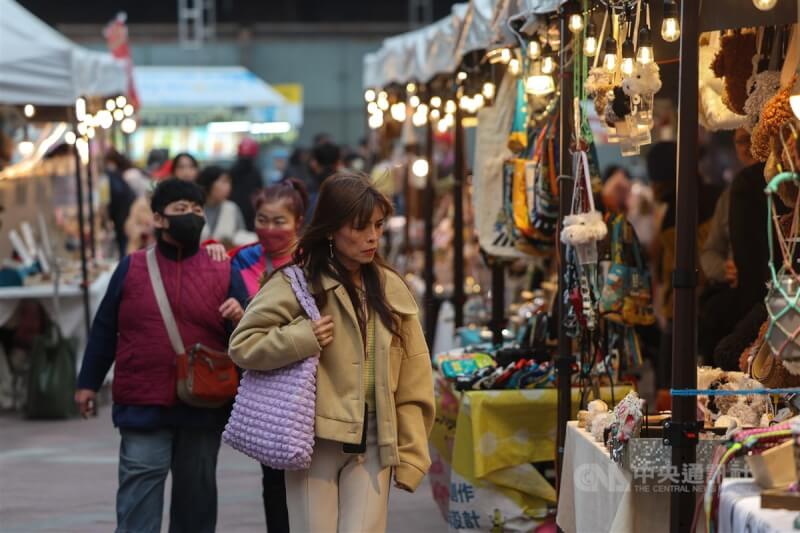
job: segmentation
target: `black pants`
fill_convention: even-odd
[[[263,501],[266,518],[267,531],[270,533],[289,533],[289,523],[284,474],[284,470],[276,470],[262,464],[262,469]]]

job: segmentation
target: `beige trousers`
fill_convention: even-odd
[[[292,533],[383,533],[386,529],[386,523],[391,475],[391,468],[381,468],[377,440],[375,416],[370,414],[368,423],[367,450],[363,456],[343,453],[341,443],[319,439],[316,441],[311,468],[305,471],[285,471],[286,495],[289,514],[290,529]]]

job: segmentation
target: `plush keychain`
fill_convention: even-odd
[[[722,99],[724,104],[731,110],[740,115],[745,115],[744,105],[747,99],[747,82],[753,72],[750,60],[756,53],[756,35],[751,32],[734,32],[722,37],[720,50],[712,63],[711,68],[716,76],[724,79],[725,88]]]
[[[770,155],[772,137],[777,136],[782,126],[794,118],[789,99],[796,79],[796,75],[787,86],[777,92],[763,107],[760,120],[754,128],[751,137],[751,152],[754,158],[761,162],[766,162]]]

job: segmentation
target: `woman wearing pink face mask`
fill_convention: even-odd
[[[257,197],[255,205],[255,229],[260,242],[233,251],[232,268],[240,272],[248,292],[248,296],[251,300],[259,290],[264,277],[291,262],[308,203],[308,194],[303,183],[297,179],[289,178],[268,187]],[[273,533],[288,533],[289,529],[287,505],[283,471],[278,471],[262,465],[263,477],[263,498],[268,532]]]

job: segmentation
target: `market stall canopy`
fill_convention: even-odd
[[[471,2],[454,5],[450,15],[424,28],[387,38],[379,50],[364,57],[364,73],[363,84],[365,88],[383,87],[392,83],[404,83],[414,80],[426,83],[439,74],[454,72],[465,55],[476,50],[485,49],[494,43],[505,45],[515,44],[507,28],[508,18],[520,15],[539,15],[556,11],[561,0],[472,0]]]
[[[141,115],[143,122],[162,122],[177,119],[187,123],[211,120],[229,120],[234,119],[267,121],[285,121],[295,125],[302,123],[302,104],[290,102],[276,90],[253,73],[242,66],[219,67],[141,66],[134,69],[134,77],[141,103]]]
[[[76,99],[81,96],[103,96],[125,94],[127,90],[127,78],[124,65],[113,58],[110,54],[91,51],[75,44],[29,12],[13,0],[0,0],[0,102],[4,104],[31,104],[45,106],[73,106]]]

